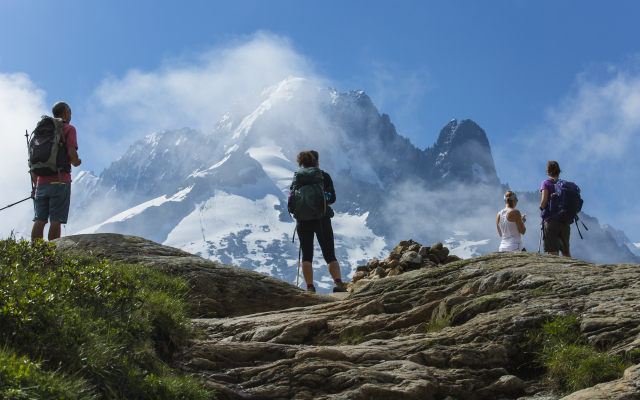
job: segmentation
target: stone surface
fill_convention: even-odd
[[[428,257],[429,261],[431,261],[433,263],[438,264],[440,263],[440,259],[434,254],[429,254]]]
[[[222,319],[200,319],[193,322],[209,334],[207,339],[193,342],[179,357],[176,366],[186,371],[201,373],[210,384],[234,392],[226,398],[335,399],[558,399],[563,396],[546,386],[544,377],[525,367],[531,364],[531,355],[523,351],[527,331],[538,328],[547,318],[575,313],[581,317],[584,337],[619,331],[612,339],[611,352],[621,353],[640,348],[640,306],[640,265],[595,265],[577,260],[532,253],[509,252],[492,254],[378,279],[363,279],[357,282],[357,287],[345,300],[328,304]],[[568,399],[635,399],[638,391],[639,366],[627,370],[624,378],[569,395]],[[451,326],[427,334],[426,322],[446,315],[451,318]],[[365,342],[349,346],[345,339],[360,334]]]
[[[403,254],[400,260],[401,263],[415,264],[419,264],[422,262],[422,258],[417,252],[409,250]]]
[[[354,283],[361,279],[366,277],[368,275],[363,271],[358,271],[353,275],[352,282]]]
[[[626,370],[622,379],[616,381],[604,383],[574,393],[562,398],[562,400],[636,400],[640,399],[640,365],[636,365]]]
[[[569,400],[596,399],[640,399],[640,365],[627,368],[623,378],[570,394],[556,393],[539,371],[532,368],[532,354],[522,349],[529,333],[554,316],[576,314],[581,319],[580,329],[584,339],[597,345],[604,344],[612,354],[624,354],[640,348],[640,266],[634,264],[596,265],[573,259],[525,252],[492,253],[492,254],[386,277],[363,278],[349,285],[352,292],[323,296],[306,294],[310,299],[325,298],[324,303],[225,318],[197,318],[192,323],[203,331],[201,339],[192,341],[174,357],[174,367],[200,375],[207,386],[218,390],[218,399],[469,399],[556,400],[563,397]],[[190,277],[207,278],[196,273],[202,269],[223,280],[226,273],[245,284],[245,288],[256,286],[257,273],[232,267],[205,266],[192,255],[136,238],[113,237],[103,240],[67,238],[58,242],[61,248],[93,250],[98,256],[151,265]],[[206,297],[217,302],[209,307],[224,307],[235,300],[247,302],[245,293],[227,292],[225,297]],[[266,293],[281,290],[279,285],[288,285],[260,276]],[[439,330],[430,329],[428,321],[447,317],[451,324]]]
[[[106,258],[114,261],[144,265],[162,269],[171,273],[186,277],[193,286],[191,295],[196,315],[208,317],[219,317],[234,316],[334,302],[333,298],[303,291],[295,286],[280,280],[251,270],[210,261],[175,248],[161,245],[139,237],[116,234],[104,233],[100,234],[66,236],[55,241],[61,251],[90,253],[99,258]]]

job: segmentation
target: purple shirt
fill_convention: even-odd
[[[541,187],[541,191],[545,189],[549,191],[549,200],[545,208],[548,212],[552,193],[555,193],[555,181],[550,178],[544,181],[543,180]],[[552,218],[550,217],[552,216],[548,216],[543,219],[544,223],[545,222]]]
[[[77,136],[75,127],[65,122],[62,127],[65,138],[65,148],[73,147],[78,149]],[[38,176],[37,180],[36,185],[41,184],[56,182],[58,182],[58,174],[48,176]],[[62,182],[72,182],[71,175],[70,173],[62,172],[60,174],[60,178]],[[71,162],[68,156],[67,157],[67,162]]]

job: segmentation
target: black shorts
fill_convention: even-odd
[[[324,258],[327,264],[336,261],[333,232],[330,218],[326,216],[318,220],[297,221],[297,231],[300,243],[302,254],[302,261],[313,262],[314,243],[313,242],[315,232]]]

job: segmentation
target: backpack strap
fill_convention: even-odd
[[[582,240],[583,239],[584,239],[579,229],[579,227],[576,219],[575,224],[576,226],[579,234]]]
[[[294,243],[295,239],[295,237],[297,229],[297,223],[296,221],[296,226],[295,226],[293,234],[292,243]]]
[[[579,219],[578,215],[576,215],[575,222],[576,226],[581,237],[581,239],[583,239],[582,234],[580,232],[578,224],[578,220],[583,225],[584,229],[588,231],[588,229],[584,223]]]

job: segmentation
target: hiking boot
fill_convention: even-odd
[[[309,287],[305,290],[311,292],[316,293],[316,289],[315,286],[311,286],[313,287]]]
[[[347,289],[343,282],[336,282],[335,284],[334,282],[333,293],[343,292],[347,292]]]

